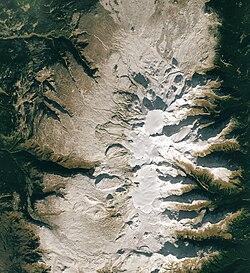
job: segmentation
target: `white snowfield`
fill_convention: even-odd
[[[202,74],[213,67],[214,49],[216,42],[215,33],[218,22],[214,14],[209,14],[204,12],[205,0],[174,1],[170,0],[101,0],[96,8],[81,16],[78,28],[88,34],[89,44],[84,50],[86,55],[99,68],[97,80],[88,79],[78,71],[76,64],[72,60],[72,72],[75,76],[76,85],[71,93],[74,117],[63,124],[69,133],[64,135],[58,144],[63,149],[77,149],[77,156],[89,161],[100,160],[92,174],[77,174],[67,177],[56,174],[45,174],[44,181],[45,189],[54,188],[63,193],[62,197],[50,196],[36,203],[37,214],[53,228],[41,227],[39,233],[44,260],[53,273],[81,273],[107,272],[150,273],[177,272],[176,267],[185,272],[188,260],[199,268],[202,258],[217,254],[217,250],[211,247],[198,247],[188,243],[181,244],[178,239],[178,231],[186,229],[201,229],[211,223],[209,217],[205,218],[210,202],[206,197],[191,192],[198,187],[182,165],[187,164],[194,168],[197,164],[197,153],[204,151],[214,143],[221,143],[224,139],[223,133],[201,138],[200,131],[199,115],[192,114],[191,110],[197,99],[204,98],[203,90],[210,90],[210,81],[205,82],[192,76],[196,73],[202,78]],[[215,166],[211,168],[204,166],[216,179],[228,182],[232,172],[225,166]]]

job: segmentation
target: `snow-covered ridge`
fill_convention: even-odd
[[[76,90],[82,97],[84,108],[76,98],[71,107],[77,107],[77,112],[72,119],[64,123],[67,129],[78,128],[71,141],[65,138],[66,148],[79,145],[78,156],[91,161],[98,155],[99,163],[89,175],[79,174],[67,178],[53,174],[46,174],[44,181],[45,189],[60,189],[63,197],[50,196],[36,203],[36,211],[40,218],[50,224],[53,228],[42,227],[39,231],[44,259],[54,273],[63,272],[67,273],[82,272],[88,273],[99,272],[159,273],[168,272],[186,272],[195,265],[196,269],[217,255],[219,250],[211,246],[200,246],[185,240],[190,238],[199,240],[214,236],[230,239],[230,235],[227,231],[228,223],[240,215],[240,211],[234,214],[226,212],[222,215],[213,215],[213,203],[204,193],[230,194],[240,190],[240,171],[231,168],[227,165],[210,167],[198,165],[198,157],[204,157],[216,150],[223,151],[234,149],[240,149],[236,139],[225,138],[235,126],[234,120],[230,121],[217,133],[206,135],[206,130],[211,123],[206,121],[206,117],[218,110],[216,106],[216,101],[229,99],[214,92],[220,83],[206,77],[205,72],[213,67],[214,49],[217,41],[212,30],[216,28],[217,22],[214,14],[204,14],[204,1],[155,1],[151,0],[119,1],[107,1],[103,0],[92,13],[82,16],[79,25],[89,33],[90,45],[86,50],[88,57],[97,62],[97,54],[101,55],[98,65],[99,69],[99,78],[95,83],[86,79],[88,90],[84,91],[84,80],[72,60],[72,73],[76,75]],[[94,24],[89,24],[94,20],[101,25],[102,31]],[[112,29],[112,40],[108,29],[105,25]],[[82,83],[83,89],[77,90]]]

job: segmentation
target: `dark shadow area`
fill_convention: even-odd
[[[200,243],[194,243],[186,241],[176,241],[176,245],[170,244],[172,243],[166,242],[164,245],[159,251],[158,253],[162,255],[166,256],[171,254],[178,258],[178,259],[195,257],[200,256],[198,257],[203,257],[207,254],[204,253],[210,253],[215,250],[211,245],[206,246]]]

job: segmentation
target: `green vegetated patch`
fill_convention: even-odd
[[[40,175],[30,163],[22,157],[13,155],[6,151],[0,151],[0,224],[0,272],[6,273],[9,272],[17,273],[21,272],[48,272],[44,264],[40,262],[39,239],[35,234],[33,230],[34,226],[27,220],[31,218],[28,212],[28,207],[33,194],[37,192],[41,191],[40,179]]]
[[[228,198],[218,198],[216,210],[225,207],[235,210],[242,208],[244,213],[229,225],[229,231],[232,235],[232,239],[226,242],[222,241],[216,243],[222,250],[221,255],[203,268],[200,272],[227,273],[250,273],[250,197],[249,183],[250,181],[250,148],[249,144],[250,138],[250,60],[250,1],[246,0],[239,1],[235,0],[211,0],[207,5],[207,12],[216,12],[221,19],[222,24],[219,29],[220,37],[217,52],[216,68],[207,74],[218,77],[222,82],[219,91],[224,94],[230,96],[235,99],[229,103],[226,102],[222,105],[219,119],[223,120],[229,117],[233,117],[237,120],[238,126],[233,133],[236,137],[241,147],[241,152],[230,152],[226,157],[231,161],[240,164],[243,170],[243,176],[241,181],[245,189],[239,193]]]
[[[83,67],[83,70],[89,75],[93,76],[96,71],[89,68],[88,63],[80,53],[75,43],[77,39],[69,36],[77,27],[77,20],[82,12],[86,11],[97,2],[88,0],[82,1],[76,1],[39,0],[27,1],[7,0],[0,3],[0,115],[0,147],[5,147],[11,143],[16,143],[31,137],[45,114],[59,120],[58,113],[63,112],[67,112],[59,102],[47,97],[45,94],[48,90],[55,93],[58,91],[48,78],[40,75],[43,70],[56,63],[60,63],[67,68],[67,63],[64,59],[66,52],[70,52]],[[82,48],[86,45],[81,44]]]
[[[72,1],[62,0],[7,0],[5,1],[1,1],[0,6],[0,16],[1,20],[0,31],[0,36],[3,38],[19,36],[27,36],[32,33],[39,35],[43,34],[46,35],[53,34],[57,36],[64,35],[62,36],[71,35],[72,21],[72,14],[77,11],[82,12],[86,11],[99,1],[97,0],[88,0],[80,1],[74,0]]]
[[[232,239],[228,240],[217,240],[213,239],[209,241],[212,244],[216,245],[221,248],[220,254],[211,261],[203,266],[201,272],[204,273],[248,273],[250,269],[249,256],[250,252],[249,248],[250,240],[250,228],[249,230],[250,220],[249,222],[250,216],[249,211],[245,210],[240,216],[229,225],[227,232],[232,235]]]
[[[1,234],[0,241],[0,256],[1,254],[0,263],[0,272],[4,273],[11,272],[15,273],[28,272],[32,272],[36,273],[41,272],[48,272],[48,268],[43,263],[39,262],[40,258],[39,245],[39,238],[35,234],[30,226],[23,216],[22,212],[18,211],[7,211],[4,208],[4,212],[1,212],[0,217],[1,225],[0,230]],[[2,201],[1,204],[2,207]]]
[[[71,35],[72,31],[77,28],[78,19],[82,13],[87,11],[96,4],[97,0],[70,1],[64,0],[6,0],[0,2],[0,273],[45,272],[49,270],[41,261],[41,254],[39,248],[39,238],[35,236],[34,227],[40,222],[32,216],[32,203],[36,196],[42,196],[42,189],[41,180],[42,176],[41,169],[36,167],[37,161],[35,157],[25,155],[21,150],[26,150],[19,144],[24,143],[34,136],[39,125],[43,118],[47,116],[60,120],[58,113],[69,114],[65,108],[60,105],[60,101],[54,101],[45,95],[46,91],[59,92],[51,82],[48,76],[41,73],[53,64],[59,63],[67,68],[67,64],[63,58],[66,52],[70,52],[83,67],[83,71],[90,74],[96,72],[89,69],[87,61],[80,54]]]
[[[64,112],[63,106],[61,107],[60,102],[54,101],[50,98],[46,97],[45,92],[49,90],[56,93],[58,91],[51,83],[48,78],[40,75],[43,70],[58,62],[67,68],[67,63],[65,59],[66,52],[70,52],[88,75],[93,75],[95,71],[88,67],[88,63],[85,58],[81,54],[76,45],[77,39],[72,33],[77,28],[78,20],[81,14],[87,11],[98,2],[95,0],[74,1],[45,0],[8,0],[0,2],[0,110],[0,133],[1,147],[10,142],[14,132],[16,136],[15,141],[29,138],[33,133],[34,128],[38,125],[44,113],[58,119],[58,112]],[[82,48],[87,45],[81,43]]]

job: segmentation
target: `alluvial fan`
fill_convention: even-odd
[[[1,128],[1,160],[7,160],[17,176],[6,175],[9,167],[3,167],[4,178],[2,183],[0,201],[2,206],[0,218],[6,221],[0,249],[4,254],[1,263],[3,273],[12,272],[94,273],[122,272],[137,273],[235,272],[247,273],[249,266],[249,214],[247,146],[248,128],[248,96],[240,92],[247,92],[249,59],[247,22],[249,18],[249,4],[242,2],[194,0],[185,1],[139,0],[132,1],[110,0],[72,2],[51,0],[53,1],[7,1],[2,7],[3,24],[0,35],[2,56],[0,94],[4,104],[0,118],[5,120]],[[11,227],[14,240],[6,241],[7,231]],[[232,16],[234,9],[241,13],[243,20]],[[242,66],[238,60],[243,54],[246,65]],[[231,38],[233,46],[227,46]]]

